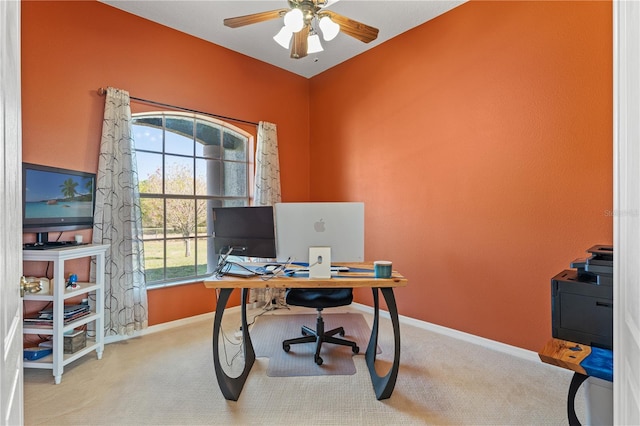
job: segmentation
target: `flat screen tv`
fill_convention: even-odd
[[[217,254],[264,258],[276,258],[274,215],[272,206],[255,206],[253,207],[219,207],[213,208],[214,247]]]
[[[22,171],[23,175],[23,233],[37,233],[37,243],[48,243],[48,232],[67,231],[92,228],[94,219],[96,174],[35,164],[23,163]]]

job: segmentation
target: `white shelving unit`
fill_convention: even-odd
[[[50,294],[24,294],[24,300],[35,301],[47,301],[53,303],[53,327],[45,327],[39,326],[23,327],[23,334],[53,335],[53,353],[45,357],[34,361],[23,361],[24,368],[31,368],[52,369],[55,383],[60,384],[65,365],[95,350],[98,360],[102,358],[104,347],[104,287],[105,255],[108,245],[91,245],[71,246],[45,250],[23,250],[23,261],[44,261],[53,263],[53,284]],[[68,260],[95,256],[96,272],[95,282],[83,283],[79,282],[80,287],[72,290],[66,290],[65,268],[64,263]],[[68,324],[64,325],[64,308],[65,300],[82,295],[91,293],[95,295],[95,311]],[[95,337],[87,340],[86,347],[71,354],[64,354],[64,333],[91,322],[95,323]]]

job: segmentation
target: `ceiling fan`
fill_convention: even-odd
[[[224,25],[231,28],[235,28],[279,18],[284,17],[284,26],[274,37],[275,41],[285,48],[290,49],[290,58],[299,59],[316,52],[323,50],[319,39],[317,27],[319,28],[325,41],[329,41],[336,37],[338,33],[342,32],[365,43],[369,43],[377,38],[379,30],[349,18],[326,9],[326,7],[339,0],[288,0],[289,8],[278,9],[247,15],[224,19]]]

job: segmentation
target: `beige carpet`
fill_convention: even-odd
[[[267,375],[271,377],[284,377],[330,375],[352,375],[356,373],[356,368],[353,360],[354,356],[351,347],[323,343],[320,355],[323,360],[323,364],[319,366],[314,361],[315,343],[308,343],[292,345],[288,353],[283,350],[282,341],[286,339],[301,337],[301,326],[305,325],[313,329],[316,329],[316,314],[300,314],[296,315],[264,315],[259,318],[250,330],[256,356],[269,358]],[[344,313],[340,314],[324,314],[325,330],[329,330],[342,326],[345,330],[344,339],[355,341],[360,349],[360,356],[364,356],[369,339],[371,331],[362,314]]]
[[[25,369],[25,421],[26,425],[259,425],[400,425],[566,425],[566,397],[572,373],[557,367],[515,357],[401,323],[402,343],[401,366],[395,390],[390,399],[376,401],[363,355],[353,357],[357,372],[350,376],[270,377],[266,374],[268,359],[258,357],[238,402],[225,401],[216,383],[211,350],[212,319],[204,321],[106,346],[102,361],[89,355],[66,366],[60,385],[54,385],[50,370]],[[383,319],[379,344],[382,350],[380,360],[393,353],[389,321]],[[584,393],[578,391],[578,415],[584,423]],[[239,314],[235,322],[230,314],[230,328],[239,325]],[[352,307],[335,312],[362,312]],[[292,309],[281,313],[308,313]],[[370,326],[373,318],[365,312],[366,320]]]

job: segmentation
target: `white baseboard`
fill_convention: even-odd
[[[399,315],[400,322],[409,325],[484,347],[520,358],[536,362],[539,362],[538,354],[535,352],[485,338],[442,326],[408,317]],[[149,327],[143,330],[136,332],[130,336],[105,336],[105,342],[106,344],[125,340],[175,328],[204,320],[213,320],[215,312],[211,312],[155,325]],[[373,315],[373,308],[359,303],[352,303],[351,307]],[[387,319],[391,319],[388,311],[380,310],[380,316]],[[239,310],[239,306],[225,309],[225,311]]]
[[[440,334],[507,354],[530,361],[539,362],[540,360],[537,353],[532,351],[510,345],[467,333],[435,324],[400,315],[398,320],[402,323]],[[357,303],[351,303],[355,308],[371,314],[374,312],[373,308],[368,306]],[[380,316],[389,319],[391,315],[386,311],[380,309]]]
[[[105,344],[113,343],[147,335],[158,332],[167,330],[205,320],[213,320],[215,312],[207,313],[163,323],[147,327],[147,328],[135,332],[131,335],[124,336],[120,335],[112,336],[105,336]],[[239,309],[239,307],[225,309],[225,311],[235,309]]]

